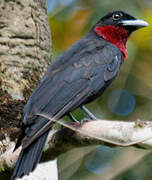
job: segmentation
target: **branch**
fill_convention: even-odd
[[[44,150],[45,152],[43,156],[42,161],[52,160],[56,158],[63,153],[77,147],[81,147],[91,145],[103,144],[109,146],[128,146],[135,145],[140,147],[149,149],[152,148],[152,122],[145,122],[141,121],[133,122],[128,122],[116,121],[98,120],[96,121],[87,121],[82,124],[74,123],[69,126],[75,129],[75,131],[68,128],[62,128],[59,130],[52,130],[50,133]],[[8,142],[13,146],[2,155],[0,157],[0,167],[7,167],[12,168],[14,165],[21,149],[21,147],[14,152],[13,152],[14,143]],[[100,140],[103,139],[103,141]]]
[[[151,149],[152,147],[152,122],[136,121],[138,122],[130,122],[103,120],[99,120],[95,121],[91,121],[85,122],[82,124],[74,124],[71,131],[71,126],[67,125],[70,127],[68,128],[64,128],[60,130],[55,132],[50,138],[48,152],[47,156],[51,159],[58,157],[62,153],[77,147],[81,147],[90,145],[94,145],[103,144],[109,146],[120,146],[125,147],[134,145],[140,147],[138,148]]]

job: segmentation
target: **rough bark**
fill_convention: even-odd
[[[4,153],[8,149],[12,143],[16,138],[19,132],[20,123],[22,118],[22,114],[23,108],[30,94],[35,86],[36,86],[46,70],[50,62],[51,56],[51,41],[47,15],[46,8],[45,0],[1,0],[0,5],[0,154]]]

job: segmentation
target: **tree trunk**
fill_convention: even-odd
[[[51,56],[51,41],[47,15],[46,8],[46,4],[45,0],[1,0],[0,7],[0,155],[10,148],[11,142],[15,141],[19,131],[22,118],[22,114],[24,106],[30,94],[35,86],[36,86],[46,70],[50,62]]]

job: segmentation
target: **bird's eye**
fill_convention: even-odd
[[[121,13],[117,14],[119,13],[115,14],[114,13],[112,17],[113,19],[114,20],[119,20],[122,16],[122,14]]]

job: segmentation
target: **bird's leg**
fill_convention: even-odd
[[[87,108],[83,105],[82,104],[81,109],[93,120],[97,120],[97,119]]]
[[[73,113],[68,113],[69,118],[74,122],[81,123],[71,114]]]

